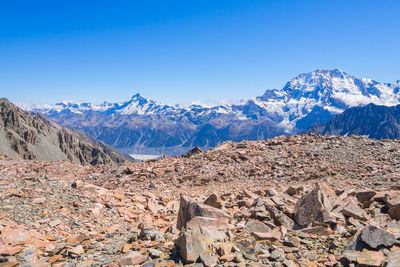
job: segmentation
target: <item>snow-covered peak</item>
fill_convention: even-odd
[[[326,70],[318,69],[312,72],[300,74],[294,78],[285,86],[284,90],[289,92],[290,91],[300,91],[305,93],[314,91],[329,87],[335,91],[342,91],[347,89],[353,88],[355,78],[349,75],[341,70],[337,69],[331,70]]]
[[[400,104],[400,95],[396,85],[377,82],[371,79],[354,77],[339,69],[328,70],[318,69],[312,72],[300,74],[288,82],[282,90],[267,90],[263,96],[258,97],[259,105],[263,105],[268,112],[277,114],[283,118],[280,123],[288,132],[292,132],[296,127],[297,122],[311,113],[322,108],[332,114],[336,114],[342,112],[348,108],[361,105],[366,105],[371,103],[390,106]]]

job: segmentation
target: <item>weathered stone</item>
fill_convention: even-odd
[[[252,232],[258,232],[260,233],[267,232],[271,231],[270,227],[269,227],[265,224],[262,222],[258,220],[251,219],[249,220],[248,220],[243,229],[244,230],[251,233]]]
[[[144,256],[137,252],[131,251],[133,252],[130,252],[121,257],[120,262],[121,265],[139,265],[146,261],[146,256]]]
[[[207,254],[201,253],[199,257],[201,262],[202,263],[203,263],[205,267],[212,267],[216,265],[217,265],[217,260],[219,259],[215,256],[212,256]]]
[[[286,229],[282,226],[274,228],[272,231],[266,232],[251,232],[252,235],[258,240],[272,240],[270,241],[281,240],[286,234]]]
[[[223,206],[222,202],[216,194],[211,194],[204,202],[205,205],[207,205],[211,206],[215,208],[221,209]]]
[[[361,252],[357,258],[357,263],[361,266],[379,267],[384,262],[385,258],[383,252],[379,251],[371,251],[365,250]]]
[[[285,192],[289,195],[292,196],[296,194],[297,192],[296,188],[292,187],[294,186],[289,186]]]
[[[391,218],[396,220],[400,220],[400,204],[395,204],[397,205],[394,205],[390,207],[388,212]]]
[[[191,229],[193,230],[199,227],[213,227],[219,230],[225,230],[227,227],[228,219],[226,218],[217,218],[219,219],[205,217],[197,216],[196,216],[189,221],[186,226],[187,229]]]
[[[186,263],[192,263],[196,261],[199,257],[201,253],[208,253],[208,248],[209,240],[201,235],[200,230],[193,231],[188,231],[182,232],[176,242],[177,245],[180,249],[180,255]]]
[[[371,190],[367,191],[363,191],[359,192],[356,193],[356,197],[359,202],[363,204],[366,202],[370,201],[376,194],[376,192]]]
[[[348,217],[352,217],[359,220],[363,220],[363,221],[367,220],[367,216],[364,210],[363,210],[357,206],[352,203],[349,203],[348,205],[341,210],[341,212],[344,216]]]
[[[328,186],[324,184],[321,185],[317,184],[313,190],[308,194],[302,197],[297,203],[295,209],[295,220],[300,227],[306,227],[310,225],[314,222],[322,222],[330,220],[329,212],[333,209],[337,198],[335,192]]]
[[[185,196],[181,196],[180,203],[179,214],[178,212],[177,229],[181,230],[186,227],[187,223],[193,218],[197,216],[213,218],[230,218],[230,215],[224,211],[204,204],[200,204],[189,198]]]
[[[381,246],[390,247],[396,242],[396,239],[394,235],[390,233],[375,226],[370,225],[361,230],[361,240],[372,248],[375,249]]]
[[[80,255],[84,254],[85,252],[82,246],[80,245],[74,247],[70,249],[69,250],[69,251],[71,254]]]
[[[220,261],[223,262],[233,262],[233,261],[235,258],[235,254],[229,253],[231,254],[226,254],[220,257],[219,258]]]

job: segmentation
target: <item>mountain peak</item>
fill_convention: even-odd
[[[337,74],[341,73],[340,74],[346,73],[342,70],[337,68],[331,69],[321,69],[319,68],[315,70],[311,73],[320,73],[324,74],[326,73]]]
[[[342,70],[337,68],[335,69],[317,69],[311,72],[307,73],[303,73],[298,75],[290,81],[295,81],[300,79],[313,80],[328,80],[334,78],[342,78],[351,77],[351,76]]]
[[[143,96],[139,93],[137,93],[130,98],[133,99],[143,98]]]
[[[132,97],[128,103],[137,102],[142,104],[151,102],[155,102],[151,100],[145,97],[144,97],[139,93],[136,94],[132,96]]]

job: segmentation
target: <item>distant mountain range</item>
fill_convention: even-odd
[[[87,164],[118,163],[126,161],[127,158],[116,151],[111,147],[83,133],[63,127],[51,121],[39,114],[33,115],[27,113],[4,98],[0,98],[0,154],[16,158],[44,160],[47,161],[68,160]]]
[[[259,140],[285,134],[292,134],[302,132],[316,123],[322,124],[351,107],[366,105],[370,103],[389,106],[400,104],[400,81],[393,83],[381,83],[367,78],[356,78],[338,69],[330,70],[323,70],[319,69],[310,73],[300,74],[287,83],[281,90],[268,90],[261,96],[252,98],[233,105],[220,105],[211,107],[196,105],[185,107],[166,105],[147,99],[138,94],[134,95],[130,100],[122,103],[111,103],[105,102],[101,104],[64,102],[53,105],[40,106],[30,105],[22,106],[25,110],[42,113],[46,115],[56,122],[65,126],[81,130],[125,153],[164,154],[181,154],[195,146],[207,149],[228,140],[236,141],[247,140]]]
[[[365,135],[371,138],[378,139],[395,139],[400,137],[400,105],[390,107],[384,106],[379,106],[371,103],[366,106],[350,108],[342,113],[333,118],[329,121],[323,124],[315,124],[306,132],[314,132],[319,134],[336,135]]]

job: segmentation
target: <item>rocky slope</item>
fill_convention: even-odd
[[[184,153],[196,145],[205,149],[213,147],[225,141],[260,140],[280,135],[297,133],[305,130],[315,123],[323,123],[328,121],[334,116],[351,107],[372,103],[389,106],[400,104],[400,82],[391,83],[380,83],[370,79],[354,77],[340,70],[318,70],[308,73],[300,74],[287,83],[282,90],[267,90],[262,96],[244,100],[240,104],[212,106],[193,105],[189,107],[183,107],[160,104],[136,94],[128,101],[121,103],[105,103],[98,105],[87,103],[75,103],[67,102],[43,107],[37,106],[25,106],[26,109],[44,113],[58,123],[65,126],[81,130],[111,145],[121,151],[133,153],[162,154],[174,155]]]
[[[330,121],[323,124],[318,124],[311,127],[307,132],[313,132],[321,134],[338,135],[365,135],[371,138],[380,139],[395,139],[400,137],[400,105],[394,106],[393,107],[379,106],[374,104],[370,104],[363,107],[357,107],[351,108],[333,118]]]
[[[0,158],[0,266],[30,265],[41,266],[101,266],[184,266],[197,262],[197,266],[397,266],[400,259],[399,213],[400,189],[399,175],[400,143],[395,140],[376,140],[360,137],[301,135],[255,142],[227,143],[205,152],[197,150],[185,157],[165,157],[160,160],[112,165],[85,166],[73,163],[16,160],[5,157]]]
[[[0,101],[0,154],[18,158],[43,160],[47,161],[68,160],[87,164],[117,163],[124,162],[127,158],[117,152],[111,147],[88,136],[75,130],[71,130],[56,124],[41,115],[29,114],[11,103],[3,97]]]

